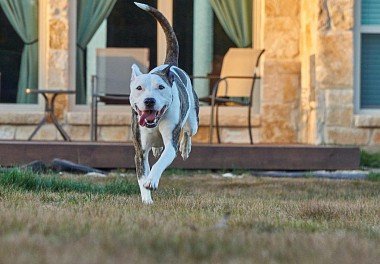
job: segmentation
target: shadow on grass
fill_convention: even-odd
[[[0,186],[11,188],[18,190],[36,191],[67,192],[89,193],[100,194],[112,194],[116,195],[121,194],[125,194],[130,195],[139,193],[139,188],[137,184],[123,178],[116,178],[103,183],[97,183],[84,179],[76,179],[64,178],[54,175],[40,175],[27,170],[15,169],[0,172]]]

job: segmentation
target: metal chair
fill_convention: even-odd
[[[149,68],[149,48],[106,48],[104,49],[97,49],[96,54],[96,75],[92,76],[92,91],[91,114],[91,141],[97,141],[98,119],[98,104],[100,103],[116,105],[126,105],[130,104],[129,98],[130,88],[131,68],[133,64],[137,64],[142,72],[147,72]]]
[[[252,102],[255,83],[255,80],[260,79],[257,74],[257,68],[259,65],[259,61],[265,50],[261,50],[248,48],[230,48],[224,57],[220,76],[216,76],[200,77],[194,76],[193,79],[201,78],[216,79],[216,81],[211,91],[211,95],[203,98],[199,98],[200,101],[211,104],[210,129],[209,143],[212,143],[214,126],[217,127],[216,128],[218,144],[221,142],[219,127],[219,106],[246,106],[248,111],[247,119],[250,140],[250,144],[253,144],[252,132],[251,115]],[[216,123],[214,125],[214,114]]]

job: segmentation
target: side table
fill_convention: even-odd
[[[65,141],[71,141],[70,137],[67,134],[59,123],[56,116],[54,111],[55,105],[55,100],[58,95],[67,94],[75,94],[75,91],[71,90],[44,90],[30,89],[26,89],[26,93],[29,94],[41,94],[43,97],[45,101],[45,114],[44,116],[39,123],[28,139],[30,141],[44,124],[47,123],[48,119],[50,118],[55,126],[62,136]],[[52,95],[51,99],[49,101],[49,99],[48,95]]]

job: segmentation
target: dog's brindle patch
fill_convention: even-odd
[[[194,106],[196,111],[197,117],[197,121],[199,125],[199,102],[197,94],[195,92],[194,88],[192,88],[193,97],[194,101]],[[173,69],[179,77],[183,84],[187,87],[187,80],[186,76],[182,71],[178,70],[175,68],[173,68]]]
[[[172,65],[169,65],[163,69],[159,71],[151,73],[157,75],[164,80],[165,83],[171,87],[172,87],[173,83],[173,74],[170,73],[170,69]]]
[[[132,125],[131,123],[133,137],[133,141],[135,148],[135,156],[136,172],[137,176],[139,179],[144,176],[145,171],[144,164],[144,153],[142,148],[141,139],[141,135],[138,120],[138,115],[136,111],[132,109]]]
[[[199,126],[199,100],[197,95],[193,87],[192,89],[193,97],[194,101],[194,105],[196,112],[197,122]]]
[[[185,84],[182,81],[182,79],[178,79],[177,75],[176,77],[175,75],[174,80],[178,88],[178,94],[180,102],[180,116],[178,124],[177,123],[174,129],[173,128],[172,137],[172,142],[174,147],[177,152],[179,148],[179,144],[178,144],[181,131],[182,127],[182,123],[185,118],[187,113],[189,110],[189,103],[188,96]],[[186,81],[185,81],[186,84],[188,82]]]

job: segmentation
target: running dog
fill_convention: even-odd
[[[146,74],[142,73],[136,64],[132,66],[130,103],[132,108],[132,124],[133,140],[135,148],[135,163],[137,176],[143,203],[152,204],[151,191],[157,189],[162,173],[172,162],[180,150],[183,160],[187,159],[191,150],[191,137],[197,133],[199,121],[199,102],[188,75],[178,65],[179,48],[177,39],[173,29],[165,17],[156,9],[148,5],[134,2],[138,7],[148,12],[159,22],[165,33],[167,46],[165,63],[157,67]],[[158,161],[150,168],[148,157],[151,150]]]

